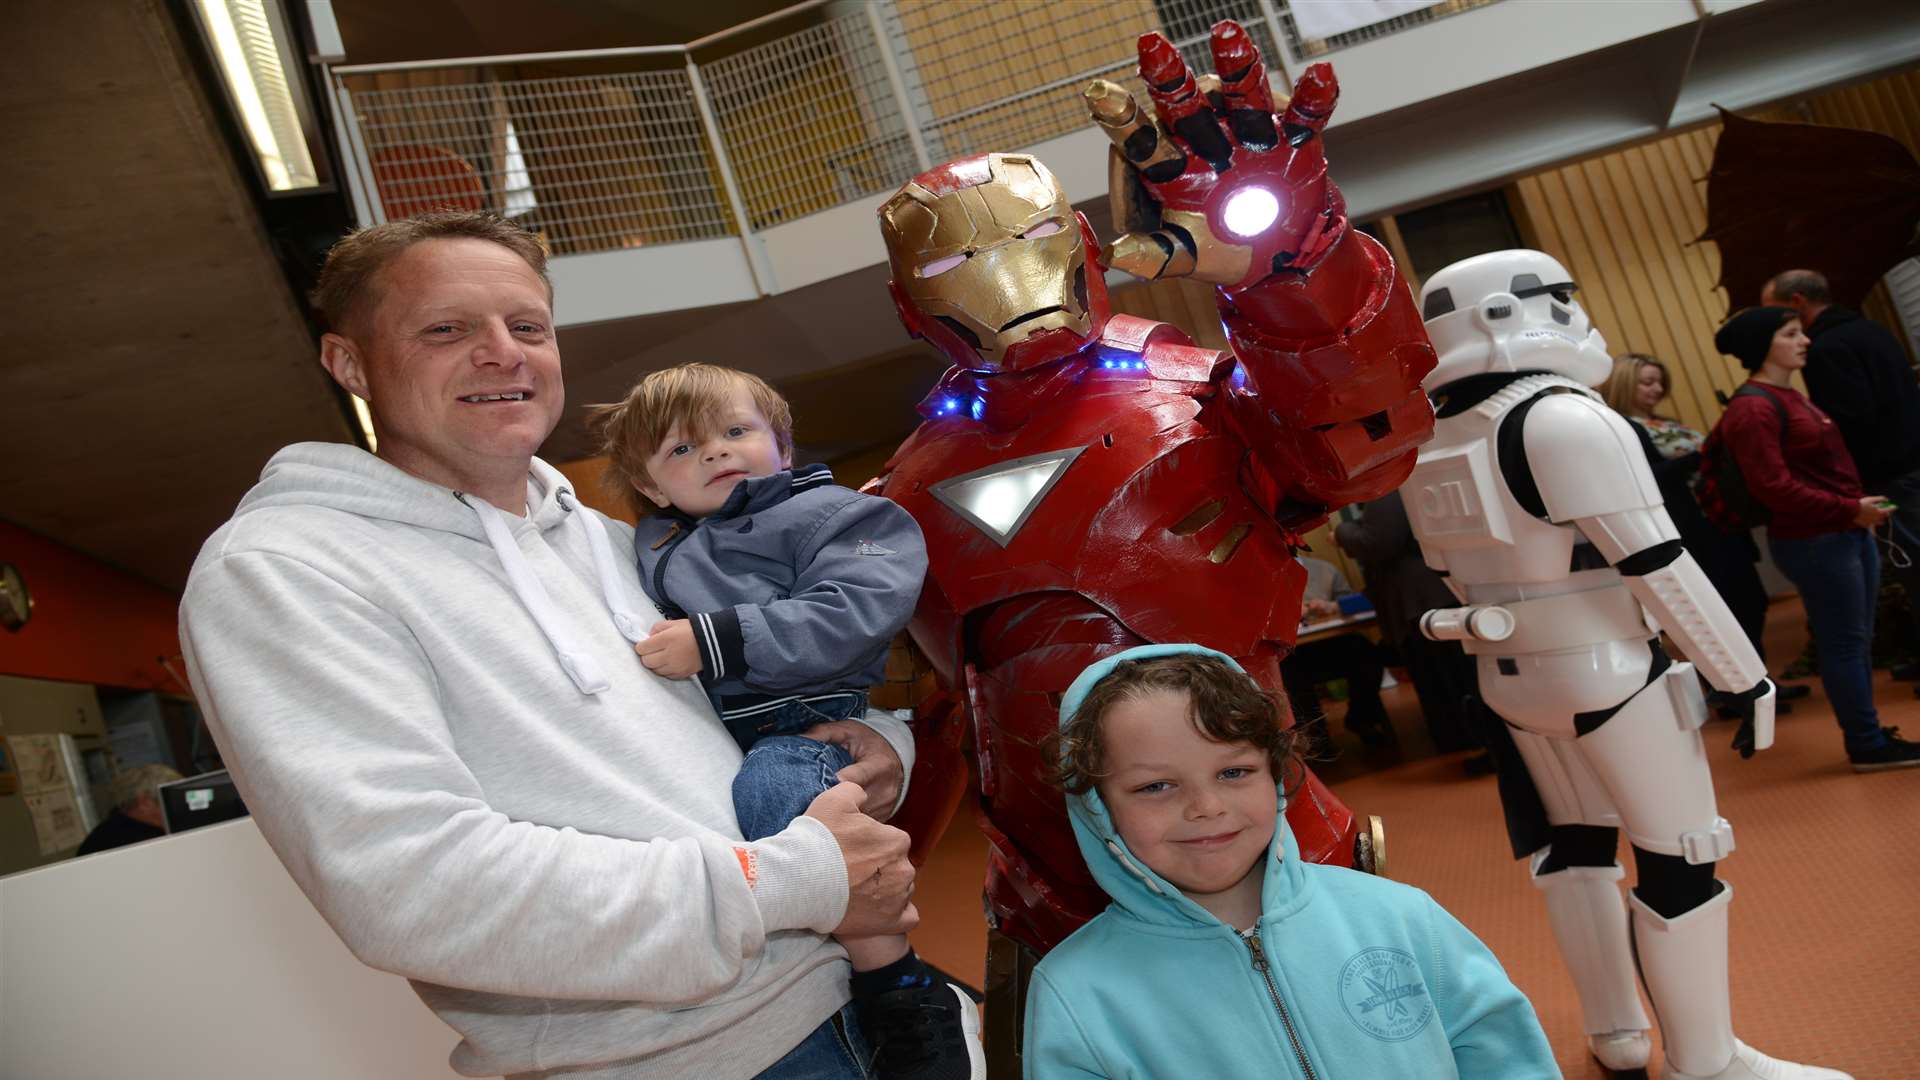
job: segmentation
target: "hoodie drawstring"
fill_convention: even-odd
[[[462,499],[476,512],[490,544],[500,560],[515,594],[547,639],[564,671],[583,694],[597,694],[608,690],[611,685],[597,661],[574,641],[546,591],[533,573],[498,509],[483,499]],[[600,568],[604,586],[606,582],[606,568]],[[611,564],[610,552],[606,561]],[[596,564],[600,561],[596,550]]]
[[[620,579],[611,544],[606,534],[606,525],[592,514],[575,512],[570,516],[585,529],[605,600],[615,625],[629,642],[637,643],[647,638],[648,630],[626,602],[627,591]]]

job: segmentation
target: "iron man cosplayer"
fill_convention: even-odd
[[[1216,78],[1197,79],[1161,34],[1140,38],[1140,65],[1159,123],[1122,88],[1103,79],[1085,92],[1094,119],[1113,139],[1115,222],[1127,230],[1103,259],[1093,232],[1045,165],[1023,154],[988,154],[954,161],[914,178],[879,209],[898,311],[907,328],[954,362],[920,407],[923,423],[867,488],[907,507],[924,529],[932,566],[910,632],[952,699],[921,708],[923,732],[940,732],[939,710],[964,719],[923,745],[915,789],[968,728],[977,754],[982,825],[991,845],[985,897],[993,930],[988,993],[1092,916],[1107,902],[1083,867],[1059,794],[1046,783],[1041,748],[1069,682],[1094,660],[1144,642],[1199,642],[1229,653],[1274,693],[1298,624],[1304,573],[1291,553],[1332,508],[1396,489],[1432,428],[1432,411],[1418,384],[1435,362],[1410,295],[1382,246],[1350,228],[1320,141],[1338,90],[1327,64],[1308,69],[1279,117],[1259,54],[1240,25],[1222,21],[1211,32]],[[1234,353],[1197,347],[1175,326],[1109,312],[1102,261],[1146,278],[1189,276],[1214,284]],[[1303,853],[1318,861],[1370,863],[1369,844],[1349,811],[1309,774],[1287,809]],[[990,1008],[989,1017],[1012,1024],[1019,1009]]]
[[[1727,930],[1732,887],[1714,877],[1714,863],[1734,850],[1732,827],[1720,816],[1699,729],[1707,716],[1697,675],[1744,703],[1749,716],[1734,744],[1748,755],[1773,741],[1774,687],[1739,624],[1678,538],[1632,428],[1591,390],[1614,366],[1564,267],[1540,251],[1512,250],[1477,256],[1438,271],[1422,290],[1422,313],[1440,360],[1427,381],[1438,409],[1436,432],[1404,489],[1410,520],[1427,564],[1446,576],[1463,607],[1427,612],[1421,624],[1428,637],[1462,640],[1476,659],[1481,698],[1505,721],[1544,812],[1544,828],[1528,829],[1509,804],[1517,852],[1531,852],[1533,880],[1544,896],[1553,932],[1580,996],[1591,1052],[1610,1071],[1642,1075],[1652,1048],[1636,985],[1636,966],[1662,1026],[1668,1080],[1847,1080],[1843,1073],[1777,1061],[1735,1039],[1730,1016]],[[1633,847],[1638,873],[1630,901],[1623,902],[1616,851],[1621,828]],[[1661,628],[1685,651],[1687,661],[1672,661],[1659,643]]]

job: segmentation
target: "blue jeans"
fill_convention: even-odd
[[[1875,750],[1887,740],[1873,703],[1871,649],[1880,573],[1879,556],[1871,533],[1861,528],[1802,539],[1769,539],[1774,562],[1798,589],[1810,622],[1819,657],[1821,680],[1849,751]]]
[[[747,754],[733,782],[732,792],[738,821],[744,839],[757,840],[783,831],[794,819],[802,815],[814,798],[839,782],[836,774],[854,761],[845,748],[795,735],[779,735],[761,738]]]
[[[869,1080],[871,1074],[868,1067],[872,1055],[859,1029],[853,1006],[849,1004],[813,1032],[784,1057],[760,1074],[756,1080]]]

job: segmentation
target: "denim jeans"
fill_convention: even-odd
[[[1879,556],[1871,533],[1861,528],[1802,539],[1769,539],[1774,562],[1798,589],[1808,616],[1819,655],[1821,680],[1849,751],[1873,750],[1886,743],[1873,700],[1871,650],[1880,572]]]
[[[849,1004],[812,1033],[784,1057],[759,1075],[757,1080],[868,1080],[871,1076],[868,1066],[872,1055],[859,1029],[853,1006]]]
[[[804,812],[813,799],[838,782],[837,772],[852,763],[853,758],[843,747],[794,735],[779,735],[762,738],[749,751],[735,777],[732,790],[738,823],[744,839],[755,840],[776,834]]]

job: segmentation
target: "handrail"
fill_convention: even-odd
[[[334,66],[329,69],[336,75],[359,75],[456,67],[480,67],[525,63],[614,58],[637,56],[683,56],[701,48],[789,16],[825,6],[830,0],[802,0],[785,8],[683,44],[616,47],[531,53],[501,54],[476,57],[444,58]]]

